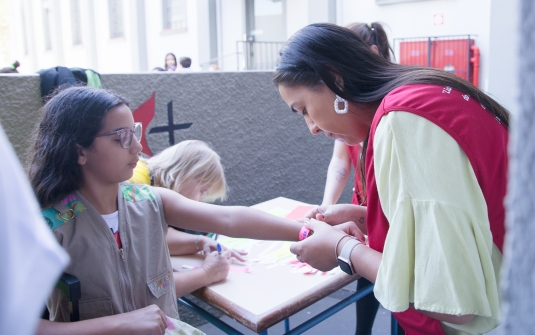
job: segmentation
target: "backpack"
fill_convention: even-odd
[[[44,103],[49,95],[53,93],[56,88],[60,86],[78,86],[80,85],[98,88],[102,88],[102,86],[99,73],[90,69],[74,68],[68,68],[60,66],[38,71],[40,76],[41,84],[40,82],[41,95]]]

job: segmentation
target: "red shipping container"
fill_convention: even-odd
[[[406,41],[400,42],[400,55],[399,60],[400,64],[418,66],[431,67],[450,72],[466,80],[472,81],[473,75],[473,67],[471,62],[472,52],[470,48],[474,43],[474,39],[432,39],[430,40],[424,40]],[[430,57],[427,56],[430,51]]]

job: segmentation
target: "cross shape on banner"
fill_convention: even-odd
[[[173,115],[173,101],[171,101],[167,104],[168,124],[169,125],[165,126],[154,127],[150,130],[149,134],[164,132],[169,132],[169,145],[171,146],[175,144],[174,130],[187,129],[193,124],[191,123],[174,124]]]

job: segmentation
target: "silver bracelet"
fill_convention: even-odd
[[[200,235],[197,235],[195,242],[195,246],[197,251],[201,251],[200,250],[198,246],[198,242]]]
[[[348,237],[352,237],[348,234],[347,234],[343,236],[337,241],[337,242],[335,246],[334,252],[335,256],[335,259],[338,259],[337,249],[339,244],[344,238],[350,236]]]

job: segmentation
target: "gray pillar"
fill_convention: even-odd
[[[502,270],[502,282],[504,302],[503,324],[504,334],[533,334],[535,327],[535,319],[533,315],[535,308],[535,158],[535,90],[535,57],[535,3],[531,0],[520,0],[520,39],[522,46],[518,51],[519,56],[520,109],[511,128],[509,187],[507,199],[507,232],[506,243],[504,252],[505,258],[504,266]]]
[[[331,23],[336,24],[337,22],[337,0],[329,0],[328,5],[328,22]]]
[[[89,36],[86,49],[87,51],[88,67],[94,70],[98,71],[98,58],[96,36],[96,30],[95,11],[94,7],[95,7],[93,0],[88,0],[85,4],[85,9],[88,17],[87,22],[88,20],[88,36]]]
[[[145,7],[145,0],[136,0],[136,10],[137,32],[137,46],[139,67],[138,71],[148,71],[148,63],[146,33]]]
[[[210,54],[210,64],[217,64],[218,53],[218,49],[217,20],[217,11],[216,0],[208,0],[209,14],[209,32]],[[198,56],[201,58],[201,55]]]

